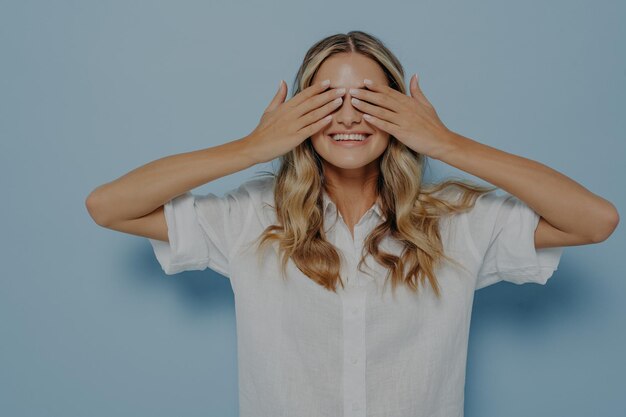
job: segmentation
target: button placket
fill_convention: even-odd
[[[367,288],[361,279],[357,270],[358,258],[362,242],[361,231],[365,223],[361,222],[354,227],[354,239],[350,235],[350,231],[342,220],[343,226],[339,238],[344,240],[346,244],[347,265],[345,265],[348,276],[346,287],[341,293],[343,308],[343,334],[344,338],[343,367],[344,417],[365,417],[366,401],[366,373],[365,323],[365,308]]]
[[[365,370],[365,317],[366,287],[355,286],[342,293],[344,341],[343,364],[344,415],[354,417],[365,417],[366,388]]]

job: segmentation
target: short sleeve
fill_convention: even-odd
[[[149,239],[157,259],[166,275],[170,275],[185,271],[211,269],[230,278],[230,264],[232,255],[242,237],[251,213],[252,207],[251,191],[247,182],[235,189],[229,191],[220,197],[212,193],[197,195],[187,192],[176,197],[164,204],[164,213],[167,225],[169,242],[153,239]]]
[[[557,269],[564,247],[535,248],[534,237],[540,217],[532,208],[511,194],[498,195],[494,190],[478,197],[473,208],[467,214],[466,218],[474,252],[480,265],[476,279],[476,290],[504,280],[517,284],[532,283],[545,284]]]

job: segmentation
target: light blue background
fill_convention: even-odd
[[[423,90],[449,128],[481,142],[547,164],[614,203],[624,218],[626,59],[624,53],[624,1],[542,1],[294,2],[110,1],[17,1],[0,3],[0,150],[2,198],[2,277],[0,283],[0,414],[4,416],[236,416],[238,411],[235,316],[230,281],[209,270],[165,276],[146,239],[101,228],[88,215],[83,202],[92,189],[150,161],[168,155],[214,146],[249,134],[283,78],[290,88],[304,53],[318,38],[359,28],[382,38],[406,67],[406,82],[414,71],[419,73]],[[466,401],[466,417],[569,416],[623,416],[626,365],[624,229],[621,225],[609,240],[597,245],[566,248],[558,270],[546,286],[501,283],[476,292],[469,350]],[[266,164],[222,178],[193,192],[224,192],[272,165]],[[430,178],[461,172],[439,163],[431,163]]]

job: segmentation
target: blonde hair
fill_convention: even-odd
[[[387,279],[391,276],[392,291],[400,284],[405,284],[416,293],[419,283],[428,280],[436,295],[440,298],[440,290],[434,270],[442,258],[460,265],[444,253],[439,228],[440,217],[472,208],[477,197],[496,188],[481,186],[460,178],[452,178],[437,184],[424,184],[422,180],[426,161],[424,155],[417,153],[391,135],[389,145],[379,160],[380,173],[377,183],[377,192],[381,199],[381,209],[386,218],[365,238],[362,256],[357,266],[359,270],[368,253],[388,270]],[[280,158],[279,174],[268,173],[275,177],[274,194],[277,223],[267,227],[257,239],[258,250],[276,241],[281,260],[281,271],[284,279],[289,258],[309,278],[326,289],[336,292],[338,282],[344,288],[340,273],[340,251],[325,238],[324,224],[323,198],[324,180],[323,165],[309,138]],[[308,50],[298,71],[292,91],[292,97],[309,86],[317,71],[326,58],[338,53],[352,52],[361,54],[374,60],[381,66],[391,87],[405,94],[404,71],[398,59],[378,38],[361,31],[351,31],[346,34],[335,34],[317,42]],[[379,250],[379,244],[388,235],[404,246],[400,256]],[[448,190],[460,191],[460,197],[453,200],[439,197],[439,193]],[[257,259],[262,255],[259,250]]]

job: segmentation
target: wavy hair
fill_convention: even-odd
[[[391,135],[389,145],[379,159],[379,175],[376,188],[385,218],[365,239],[358,267],[359,271],[368,254],[388,270],[385,283],[391,275],[392,291],[400,284],[406,284],[414,293],[427,279],[439,299],[441,292],[434,271],[443,258],[460,265],[444,253],[439,228],[440,217],[470,209],[479,195],[498,188],[478,185],[462,178],[451,178],[436,184],[422,183],[427,160],[424,155],[417,153]],[[326,239],[324,227],[323,196],[324,186],[324,168],[319,155],[315,150],[310,137],[281,157],[279,173],[265,172],[274,177],[274,195],[277,224],[269,225],[256,240],[260,249],[277,242],[281,261],[281,271],[285,279],[287,264],[290,258],[298,269],[316,283],[335,293],[339,284],[344,287],[340,274],[341,252]],[[385,73],[389,86],[406,95],[403,67],[395,56],[378,38],[361,31],[351,31],[346,34],[331,35],[315,43],[307,52],[294,80],[292,97],[310,85],[318,69],[326,58],[338,53],[359,53],[376,61]],[[403,246],[400,256],[380,250],[378,245],[388,236]],[[451,190],[459,192],[460,198],[448,199],[442,195]],[[257,260],[262,256],[258,251]]]

